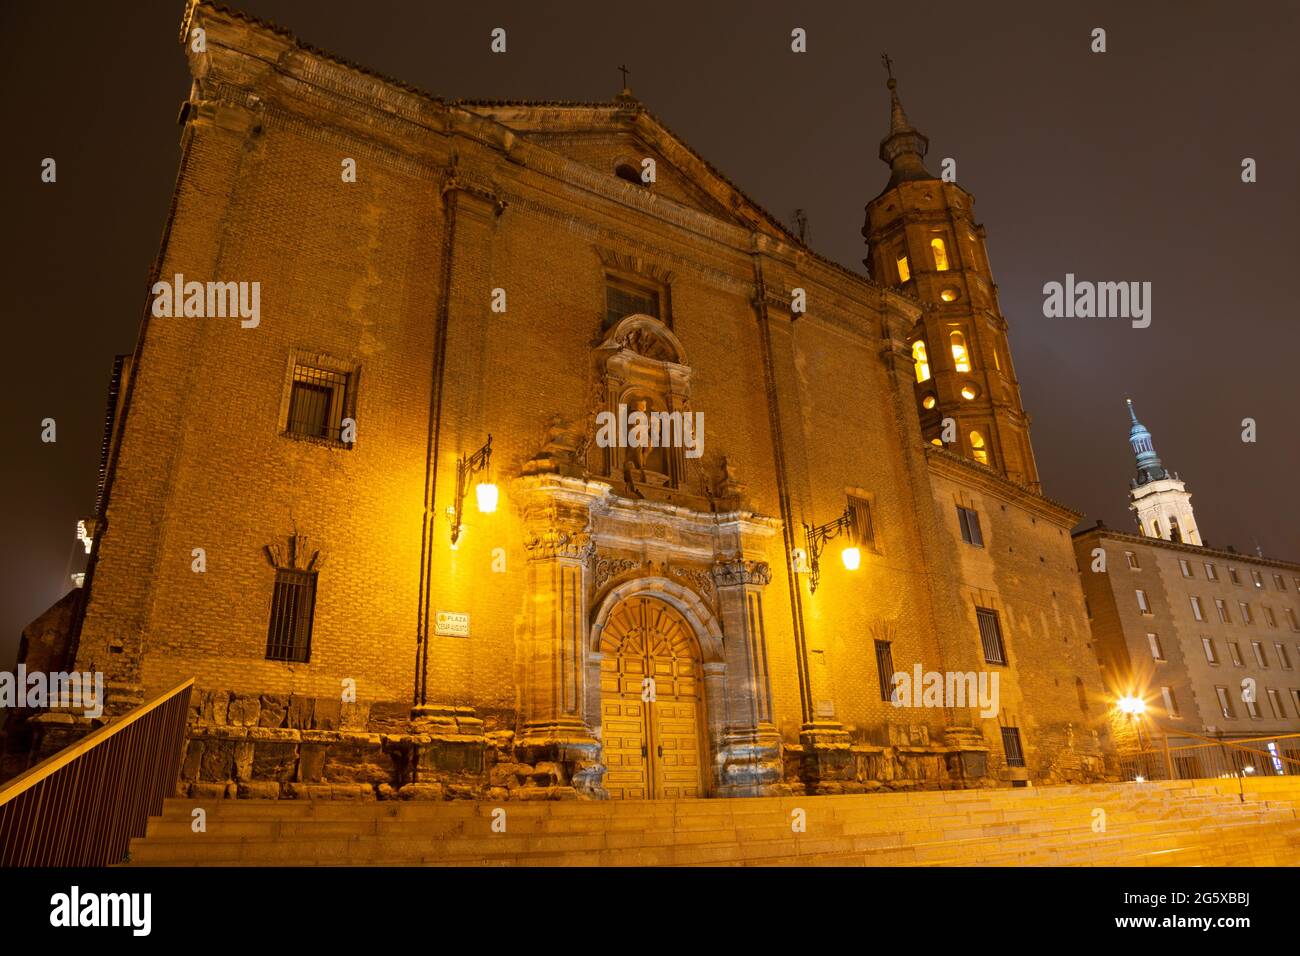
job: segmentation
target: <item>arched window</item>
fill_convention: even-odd
[[[951,350],[956,371],[961,372],[969,372],[971,368],[970,361],[963,332],[954,331],[950,334]]]
[[[1159,519],[1152,519],[1152,536],[1159,538],[1161,535]]]
[[[637,185],[644,185],[640,171],[635,166],[628,162],[622,162],[617,165],[615,171],[617,176],[622,179]]]
[[[968,434],[972,452],[972,457],[977,461],[985,465],[989,465],[989,457],[985,439],[981,432],[977,430],[973,430]]]
[[[948,255],[947,257],[946,246],[942,238],[934,237],[930,243],[935,263],[936,270],[941,271],[947,271],[949,268]]]
[[[910,266],[908,256],[903,252],[899,252],[896,257],[896,264],[900,282],[905,283],[910,280]]]
[[[931,377],[926,348],[923,341],[919,340],[913,343],[912,354],[914,359],[917,382],[922,382],[926,381]]]

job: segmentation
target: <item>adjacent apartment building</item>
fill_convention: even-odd
[[[1115,698],[1140,697],[1146,702],[1146,746],[1166,735],[1172,745],[1198,743],[1200,737],[1238,741],[1300,733],[1300,564],[1203,546],[1185,485],[1162,466],[1148,431],[1138,422],[1130,401],[1131,441],[1139,468],[1130,495],[1140,532],[1119,532],[1099,524],[1073,535],[1094,641],[1109,693]],[[1252,747],[1300,759],[1300,739],[1258,740]]]

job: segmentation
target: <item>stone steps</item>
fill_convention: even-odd
[[[492,833],[494,804],[465,801],[447,802],[224,801],[170,800],[143,838],[132,842],[133,865],[516,865],[537,866],[840,865],[1201,865],[1300,864],[1300,779],[1248,781],[1247,800],[1239,799],[1236,780],[1187,781],[1050,788],[680,801],[505,803],[507,832]],[[192,833],[190,813],[196,805],[207,810],[207,833]],[[795,808],[805,812],[807,832],[793,833],[790,823]],[[1092,832],[1094,808],[1106,810],[1106,832]]]

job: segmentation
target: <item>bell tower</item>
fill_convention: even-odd
[[[1202,542],[1190,502],[1191,495],[1176,473],[1172,474],[1165,468],[1155,449],[1151,434],[1137,418],[1131,399],[1126,399],[1130,420],[1129,441],[1135,456],[1137,475],[1131,482],[1130,508],[1134,513],[1142,535],[1190,545],[1202,546]]]
[[[956,428],[947,447],[1039,492],[1040,486],[1029,435],[1030,418],[1023,409],[1007,340],[1007,324],[1000,311],[985,247],[985,229],[973,219],[973,197],[958,185],[935,177],[924,164],[929,138],[911,126],[901,104],[889,60],[885,57],[891,101],[890,131],[880,144],[880,159],[890,167],[891,175],[884,192],[867,204],[863,231],[870,252],[864,262],[876,282],[916,296],[927,308],[912,335],[916,399],[925,438],[942,446],[945,418],[954,420]]]

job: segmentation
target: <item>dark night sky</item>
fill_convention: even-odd
[[[931,138],[930,169],[951,155],[984,223],[1046,494],[1119,528],[1131,528],[1125,493],[1133,469],[1122,397],[1130,392],[1166,463],[1189,482],[1203,536],[1210,543],[1300,560],[1296,424],[1300,338],[1295,312],[1300,124],[1298,120],[1300,5],[1293,3],[824,3],[678,3],[463,4],[242,0],[239,9],[287,27],[306,42],[446,98],[609,100],[626,61],[633,91],[660,119],[779,218],[807,209],[814,249],[861,272],[863,206],[888,179],[876,154],[889,114],[879,51],[891,53],[909,118]],[[7,143],[1,154],[5,223],[3,318],[11,363],[2,385],[0,670],[9,666],[21,627],[63,594],[76,520],[92,511],[105,392],[113,356],[134,346],[179,156],[175,116],[190,87],[178,36],[182,0],[54,5],[29,1],[0,7],[0,111]],[[1153,324],[1143,331],[1122,320],[1045,319],[1041,287],[1068,272],[1084,279],[1153,282]],[[491,55],[487,35],[495,25],[508,29],[509,53]],[[1259,443],[1242,444],[1239,422],[1248,415],[1258,421]],[[808,30],[809,53],[789,52],[790,29]],[[40,160],[58,160],[58,184],[39,183]],[[1089,53],[1089,33],[1106,27],[1109,53]],[[1257,159],[1260,182],[1240,183],[1240,161]],[[58,444],[40,442],[40,420],[58,420]]]

